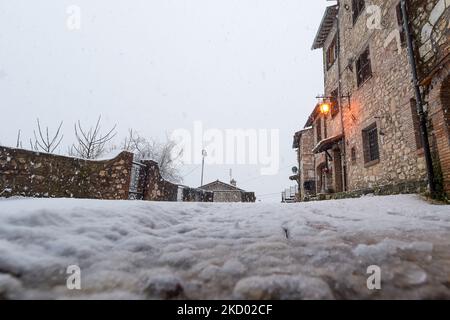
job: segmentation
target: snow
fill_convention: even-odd
[[[265,204],[160,203],[136,201],[112,201],[65,199],[0,198],[0,299],[180,299],[331,299],[392,298],[411,299],[450,298],[450,207],[430,204],[413,195],[403,195],[296,204]],[[378,291],[367,290],[367,267],[378,264],[382,271],[382,289]],[[66,268],[72,264],[81,267],[81,290],[68,290],[66,286]]]

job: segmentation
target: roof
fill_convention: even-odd
[[[334,24],[338,11],[338,5],[333,5],[335,6],[330,6],[326,8],[325,12],[323,17],[318,31],[315,37],[314,42],[312,48],[312,50],[323,48],[324,43],[326,40]]]
[[[332,148],[332,146],[341,140],[345,136],[342,134],[341,134],[325,139],[321,140],[316,146],[313,150],[313,153],[320,153],[328,150]]]
[[[313,110],[311,114],[308,118],[307,123],[306,121],[305,127],[311,127],[313,123],[316,118],[316,116],[319,112],[320,106],[320,104],[316,104],[316,105]]]
[[[302,136],[304,132],[312,129],[312,127],[310,125],[309,127],[305,127],[305,128],[295,133],[293,139],[293,149],[299,148],[300,143],[299,142],[300,137]]]
[[[226,183],[223,182],[219,180],[217,180],[215,181],[199,187],[199,189],[207,189],[213,191],[230,191],[230,189],[232,189],[231,191],[240,191],[245,192],[245,191],[233,185]],[[219,187],[222,186],[225,188],[223,190],[217,189],[218,190],[214,190],[208,189],[213,186],[216,185]]]

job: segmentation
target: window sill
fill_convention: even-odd
[[[373,78],[373,74],[370,75],[370,76],[361,83],[358,85],[357,83],[357,87],[358,91],[360,89]]]
[[[380,159],[378,159],[368,162],[367,161],[364,165],[365,168],[368,168],[376,165],[380,163]]]

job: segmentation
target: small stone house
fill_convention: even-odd
[[[406,41],[406,34],[403,28],[403,16],[399,0],[347,0],[327,8],[313,43],[313,49],[322,49],[323,55],[324,90],[323,97],[313,109],[304,127],[312,129],[314,178],[317,195],[362,190],[377,190],[381,193],[424,191],[428,183],[425,158]],[[412,0],[408,2],[408,15],[416,49],[414,58],[417,62],[422,93],[429,122],[429,135],[437,177],[432,183],[441,183],[444,192],[450,193],[450,123],[449,98],[450,94],[449,79],[449,22],[450,0]],[[299,155],[299,170],[303,166]],[[373,18],[378,12],[379,20]],[[322,109],[325,102],[328,108]]]
[[[241,189],[236,186],[236,180],[231,180],[230,184],[217,180],[213,182],[199,187],[199,189],[206,191],[213,192],[213,202],[255,202],[256,200],[255,194],[252,192],[248,192]]]
[[[297,182],[299,186],[297,196],[297,200],[302,201],[308,200],[309,198],[314,197],[316,193],[316,189],[314,157],[312,150],[314,146],[313,142],[314,142],[313,127],[308,127],[302,130],[301,130],[294,135],[293,144],[293,148],[296,149],[297,153],[298,166],[296,174],[290,177],[290,179]]]

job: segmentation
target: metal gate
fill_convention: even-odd
[[[144,179],[145,171],[144,171],[146,166],[143,164],[139,162],[133,162],[132,164],[130,181],[129,194],[129,199],[132,200],[142,200],[143,198],[144,188],[143,184],[145,183]]]

